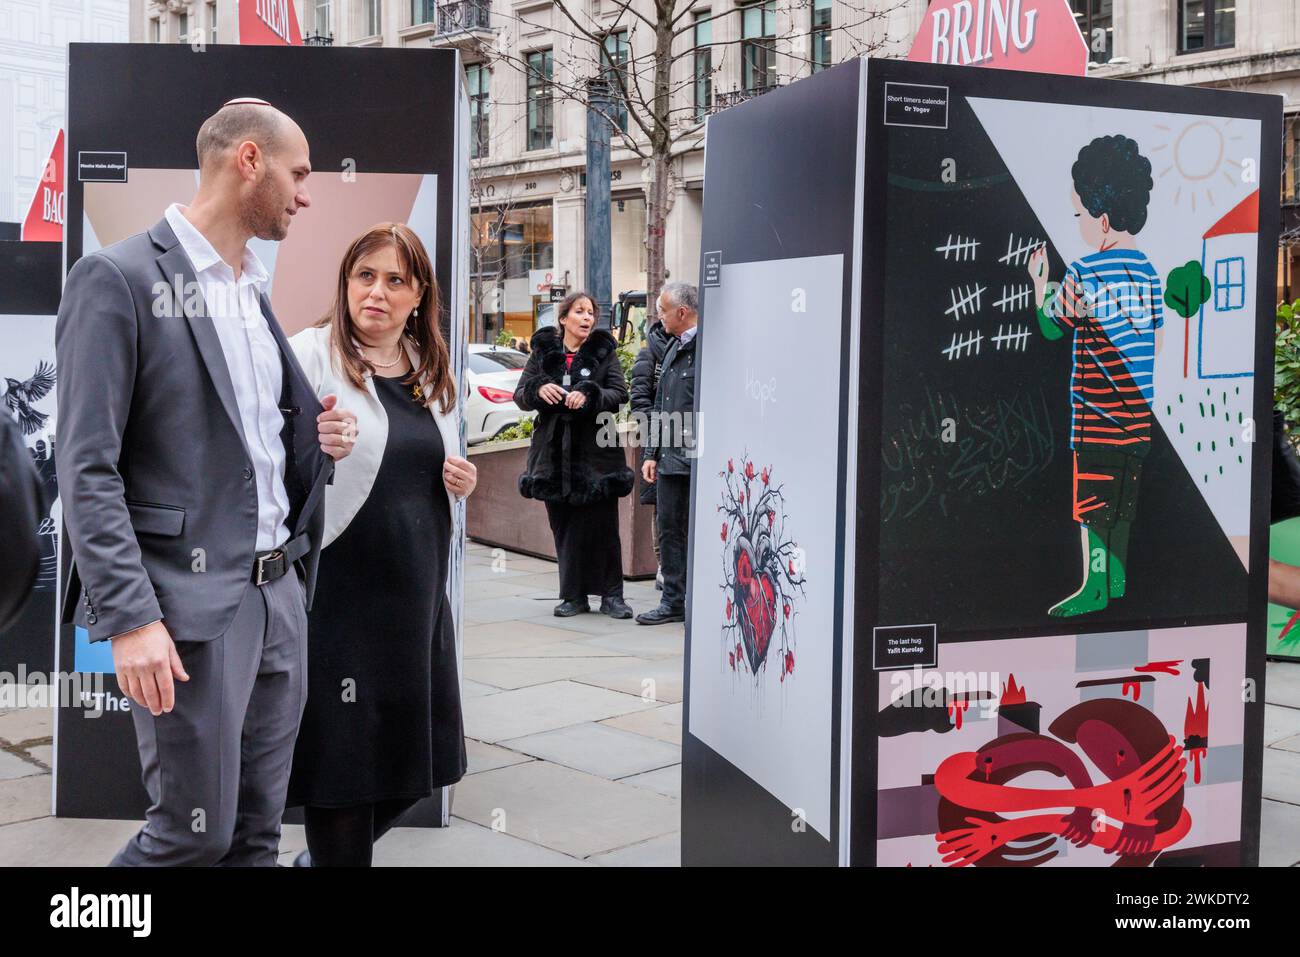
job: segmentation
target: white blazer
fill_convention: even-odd
[[[318,398],[330,394],[337,395],[337,407],[353,412],[357,421],[357,437],[351,453],[337,463],[334,480],[325,490],[325,527],[322,547],[327,546],[343,532],[365,502],[374,484],[386,445],[388,421],[371,376],[367,376],[364,390],[354,387],[330,352],[330,327],[309,327],[291,337],[289,342]],[[460,455],[460,419],[463,397],[458,396],[457,404],[450,413],[443,414],[440,401],[435,401],[430,408],[441,435],[445,455]],[[419,361],[414,349],[404,338],[403,342],[414,367]],[[449,504],[453,517],[458,497],[448,489]]]

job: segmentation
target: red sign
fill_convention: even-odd
[[[241,45],[302,45],[302,37],[292,0],[239,0],[239,41]]]
[[[1086,73],[1088,49],[1067,0],[933,0],[926,13],[908,56],[910,60],[1082,76]]]
[[[62,242],[63,228],[65,211],[64,170],[64,132],[60,130],[43,171],[21,231],[21,240],[26,241]]]

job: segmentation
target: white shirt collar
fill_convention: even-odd
[[[679,338],[681,345],[685,345],[692,341],[698,330],[698,325],[694,325],[683,332]]]
[[[196,273],[201,273],[220,264],[229,269],[209,241],[184,215],[186,207],[174,202],[166,210],[164,215],[182,246]],[[249,247],[245,245],[241,262],[241,282],[245,278],[260,289],[267,282],[269,275],[261,261]]]

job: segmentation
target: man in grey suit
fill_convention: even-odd
[[[322,533],[324,488],[355,437],[354,418],[327,396],[318,402],[270,309],[265,268],[246,244],[250,238],[284,240],[292,216],[311,202],[304,182],[310,171],[308,143],[298,124],[262,100],[234,100],[206,120],[197,135],[200,187],[188,208],[173,204],[152,228],[80,259],[68,273],[56,328],[59,424],[58,484],[74,563],[65,596],[64,619],[84,624],[92,641],[111,640],[117,682],[130,698],[149,806],[145,825],[114,858],[114,865],[218,864],[275,866],[293,748],[306,695],[306,624]]]

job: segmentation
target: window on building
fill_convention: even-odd
[[[527,55],[527,150],[547,149],[552,146],[554,127],[553,119],[552,62],[552,50],[533,51]]]
[[[811,72],[816,73],[831,66],[831,54],[832,36],[831,32],[832,12],[832,0],[814,0],[812,17],[811,44]]]
[[[208,42],[212,44],[217,44],[217,9],[215,0],[210,0],[206,5],[208,32]]]
[[[620,93],[619,80],[615,72],[622,74],[624,84],[631,83],[626,70],[630,54],[627,30],[620,30],[607,35],[603,43],[608,61],[613,63],[615,67],[604,66],[603,72],[610,85],[613,104],[612,116],[618,129],[626,132],[628,128],[628,106],[626,98]],[[602,64],[607,64],[606,59],[602,57]]]
[[[362,0],[363,36],[376,36],[382,33],[381,18],[381,0]]]
[[[1237,0],[1177,0],[1178,12],[1179,52],[1194,52],[1207,49],[1231,47],[1235,44],[1235,16]]]
[[[34,132],[24,130],[19,132],[18,141],[18,165],[19,175],[25,177],[33,177],[37,176],[36,157],[36,141]]]
[[[523,336],[532,335],[537,291],[529,286],[529,270],[554,268],[553,241],[553,207],[549,201],[538,205],[503,207],[483,206],[471,212],[471,271],[476,280],[472,284],[473,335],[491,340],[502,328]]]
[[[435,0],[411,0],[412,8],[412,12],[411,21],[412,25],[430,23],[434,21],[436,14],[436,4]]]
[[[1300,123],[1294,116],[1287,119],[1287,125],[1290,130],[1289,139],[1289,152],[1290,186],[1289,190],[1284,190],[1284,200],[1293,203],[1300,203]]]
[[[489,155],[490,113],[489,84],[490,74],[485,63],[466,65],[466,71],[471,123],[471,159],[485,158]]]
[[[149,32],[149,38],[150,42],[157,43],[161,42],[161,22],[160,18],[155,17],[150,19]]]
[[[612,288],[615,298],[620,292],[645,289],[648,253],[645,240],[647,224],[647,205],[643,194],[628,194],[611,197],[610,223],[611,235],[610,263]]]
[[[1245,276],[1245,262],[1243,257],[1228,257],[1216,261],[1214,266],[1215,304],[1216,310],[1221,312],[1244,308]]]
[[[316,36],[331,36],[330,22],[331,16],[331,0],[315,0],[313,17],[314,27],[313,31]]]
[[[1089,57],[1092,62],[1103,64],[1108,62],[1114,56],[1113,33],[1113,0],[1070,0],[1076,22],[1089,50]]]
[[[187,12],[182,12],[177,14],[176,25],[176,41],[179,43],[189,43],[189,17]]]
[[[694,13],[694,96],[695,120],[702,123],[712,106],[712,82],[711,11],[705,10]]]
[[[768,1],[741,8],[742,24],[742,88],[747,91],[760,90],[776,84],[775,16],[775,0]]]

